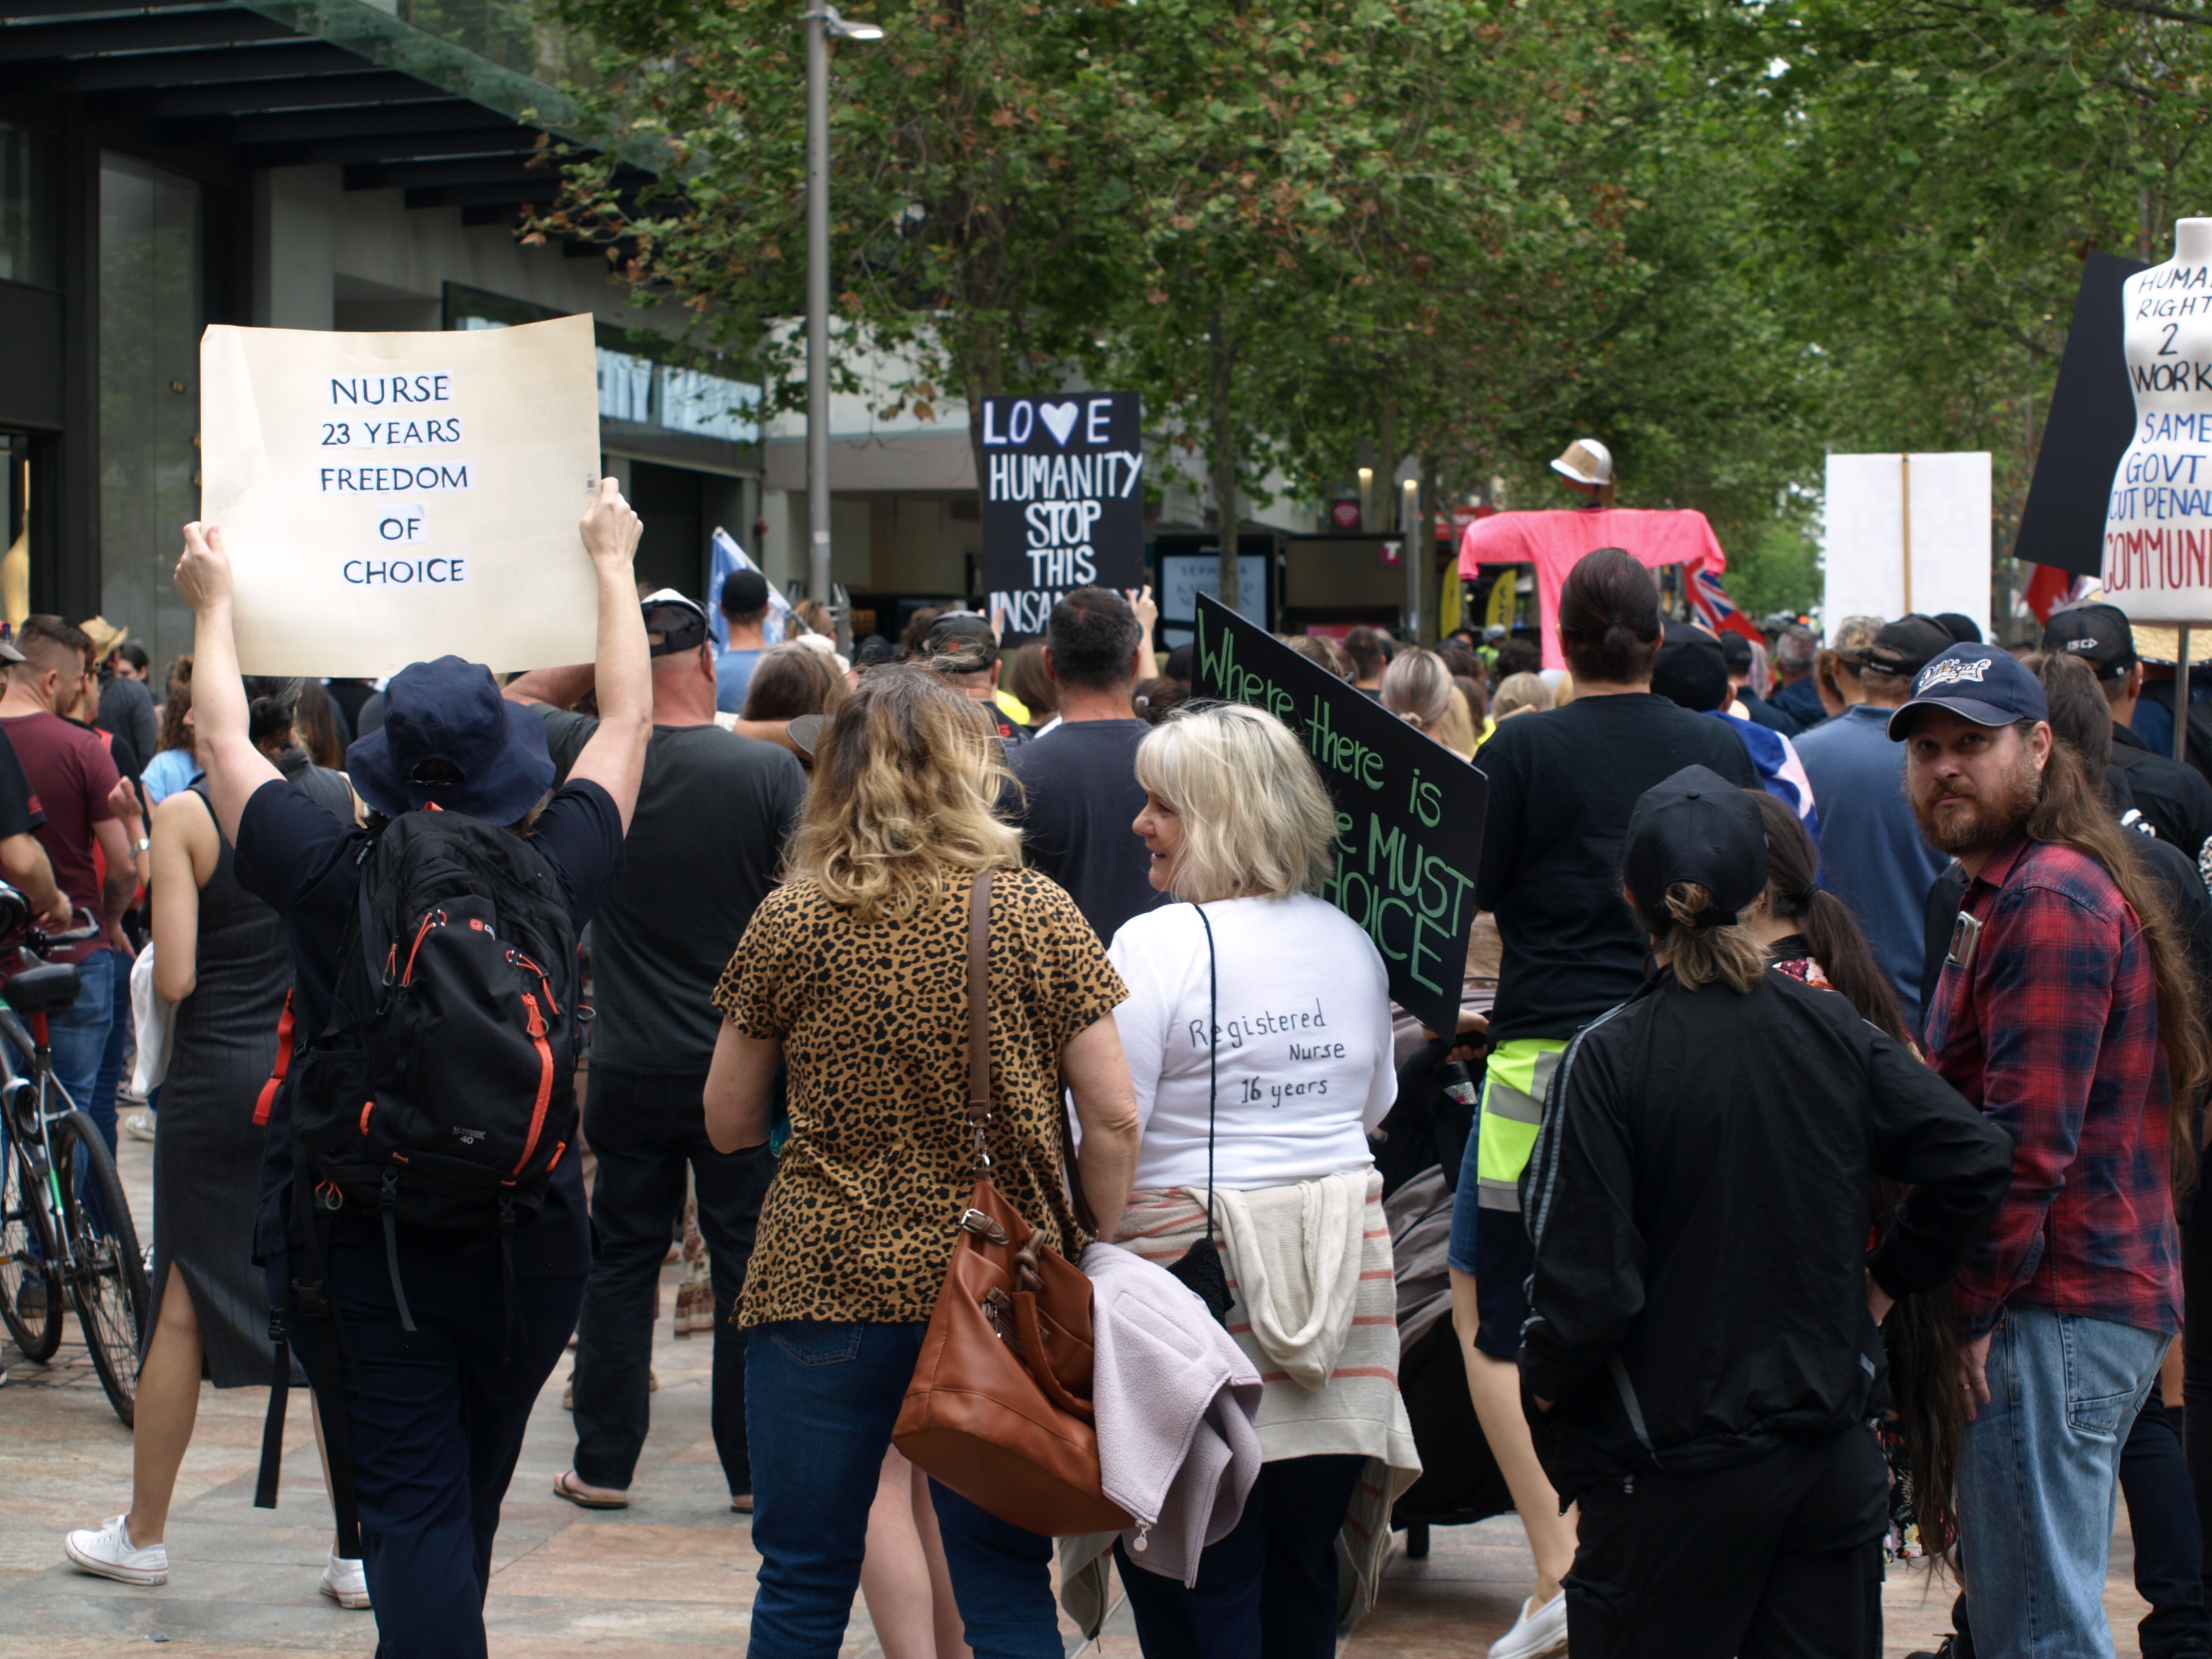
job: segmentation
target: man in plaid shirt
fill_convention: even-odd
[[[2121,1444],[2181,1321],[2180,1251],[2173,1208],[2170,1069],[2192,1079],[2202,1067],[2200,1034],[2160,1030],[2160,1008],[2185,1006],[2189,973],[2155,892],[2132,864],[2120,832],[2070,751],[2054,746],[2042,685],[2000,647],[1969,644],[1943,653],[1925,666],[1888,730],[1907,745],[1906,790],[1928,841],[1958,859],[1970,879],[1925,1027],[1934,1067],[2014,1138],[2013,1184],[1989,1236],[1954,1282],[1966,1349],[1960,1384],[1972,1402],[1956,1482],[1969,1610],[1978,1655],[2108,1659],[2113,1650],[2103,1599]]]

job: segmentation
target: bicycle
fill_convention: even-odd
[[[8,1006],[0,1010],[0,1320],[27,1360],[48,1362],[60,1346],[65,1300],[75,1306],[90,1357],[112,1406],[125,1426],[133,1425],[140,1339],[152,1310],[150,1283],[126,1199],[104,1138],[52,1073],[48,1017],[76,1004],[82,983],[76,966],[45,962],[45,952],[95,936],[96,924],[49,934],[28,927],[29,906],[15,890],[0,883],[0,940],[14,940],[24,967],[0,988]],[[29,1055],[28,1074],[18,1071],[17,1055]]]

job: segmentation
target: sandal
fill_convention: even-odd
[[[556,1495],[580,1508],[591,1510],[626,1510],[629,1505],[626,1497],[599,1498],[587,1495],[580,1483],[576,1483],[573,1470],[568,1470],[557,1474],[553,1483],[553,1490]]]

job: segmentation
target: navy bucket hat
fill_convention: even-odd
[[[556,774],[541,717],[533,710],[504,698],[489,668],[450,654],[404,669],[386,687],[384,725],[349,745],[347,771],[368,806],[389,818],[429,805],[505,825],[520,821],[552,786]]]

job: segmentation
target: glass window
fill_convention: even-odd
[[[55,204],[52,182],[52,145],[46,135],[0,122],[0,280],[44,287],[53,287],[57,281],[54,226]]]
[[[158,665],[191,647],[191,619],[169,577],[181,544],[180,526],[198,516],[198,344],[204,320],[199,187],[193,182],[125,158],[102,156],[100,203],[100,434],[102,615],[146,646]]]

